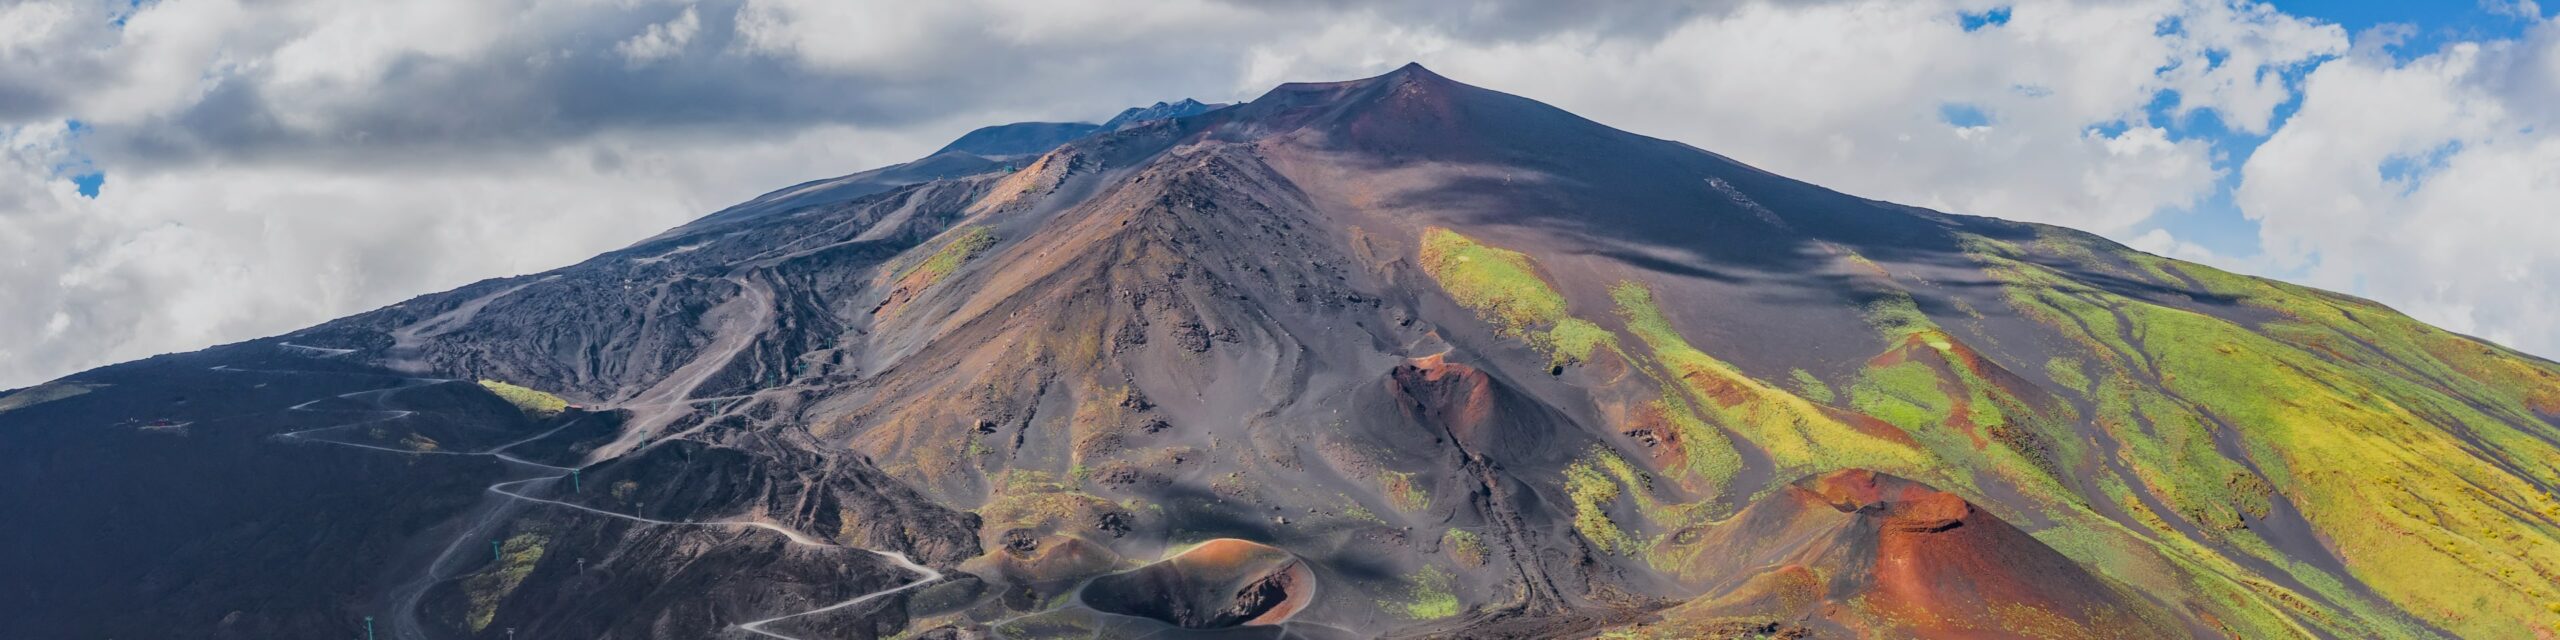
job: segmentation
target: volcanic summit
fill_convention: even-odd
[[[1027,123],[981,128],[926,159],[786,188],[570,267],[476,283],[275,337],[110,366],[0,396],[0,510],[37,525],[0,528],[0,637],[347,637],[368,619],[388,638],[1663,637],[2552,637],[2560,612],[2560,365],[2425,325],[2373,302],[2140,253],[2089,233],[1860,199],[1410,66],[1371,79],[1284,85],[1239,104],[1161,103],[1097,124]]]

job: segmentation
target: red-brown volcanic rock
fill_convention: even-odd
[[[2154,603],[2098,577],[2040,541],[1955,494],[1889,475],[1854,469],[1805,478],[1757,502],[1732,519],[1681,537],[1706,549],[1681,573],[1709,587],[1708,595],[1665,611],[1661,622],[1638,630],[1680,638],[1769,623],[1811,636],[1964,638],[2007,637],[2148,638],[2184,635]]]

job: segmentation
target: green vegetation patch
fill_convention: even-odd
[[[1423,269],[1459,304],[1495,326],[1498,334],[1528,342],[1560,364],[1588,359],[1598,348],[1615,346],[1615,336],[1605,328],[1570,315],[1564,297],[1538,275],[1535,263],[1525,254],[1479,243],[1451,230],[1434,227],[1423,232],[1420,255]]]
[[[1454,560],[1462,566],[1471,568],[1484,566],[1489,559],[1488,550],[1480,535],[1468,530],[1452,528],[1444,532],[1441,548]]]
[[[1387,524],[1382,518],[1355,499],[1345,494],[1337,494],[1344,503],[1343,514],[1347,517],[1380,525]]]
[[[902,282],[913,280],[913,285],[919,288],[937,283],[958,269],[961,265],[992,247],[998,241],[990,226],[976,225],[958,230],[952,239],[917,263],[898,273],[896,280]]]
[[[2069,391],[2080,392],[2087,390],[2091,382],[2078,359],[2057,356],[2049,359],[2046,363],[2046,371],[2050,379],[2063,386]]]
[[[479,384],[501,398],[514,405],[528,415],[537,418],[548,418],[565,411],[569,404],[565,400],[548,393],[496,380],[482,379]]]
[[[1398,510],[1407,513],[1421,513],[1429,510],[1430,506],[1429,494],[1415,482],[1415,474],[1409,473],[1383,470],[1379,472],[1378,481],[1386,498]]]
[[[1700,412],[1701,424],[1711,419],[1768,453],[1779,477],[1794,477],[1843,468],[1868,468],[1936,484],[1955,481],[1919,449],[1858,429],[1835,418],[1807,399],[1752,377],[1689,344],[1654,302],[1651,290],[1632,281],[1616,285],[1610,291],[1627,326],[1650,350],[1664,384],[1690,396],[1683,402]],[[1689,441],[1690,447],[1726,442],[1719,433],[1717,438]],[[1970,486],[1939,484],[1951,488]]]
[[[1898,340],[1913,334],[1937,329],[1938,325],[1924,313],[1907,293],[1896,291],[1889,295],[1879,296],[1865,303],[1862,310],[1864,319],[1889,340]],[[1942,342],[1932,342],[1932,347],[1945,348]]]
[[[470,603],[467,624],[475,632],[485,629],[493,620],[499,604],[529,576],[544,555],[549,538],[539,532],[523,532],[510,537],[502,543],[497,562],[480,572],[462,579],[462,587]]]
[[[1619,555],[1640,550],[1637,542],[1606,511],[1623,493],[1623,489],[1594,458],[1585,458],[1568,467],[1566,474],[1566,489],[1575,508],[1574,528],[1604,553]]]
[[[1728,489],[1732,479],[1740,472],[1743,462],[1731,440],[1723,431],[1701,420],[1689,401],[1676,391],[1666,386],[1662,398],[1654,401],[1653,409],[1661,413],[1679,436],[1687,470],[1707,486],[1718,491]]]
[[[1387,608],[1402,613],[1405,617],[1419,621],[1436,620],[1458,615],[1461,605],[1453,590],[1453,575],[1438,567],[1427,565],[1415,573],[1406,599]]]
[[[1833,390],[1824,382],[1809,372],[1801,368],[1791,370],[1791,377],[1795,384],[1798,393],[1805,398],[1821,404],[1830,404],[1836,402],[1837,398]]]
[[[2088,286],[2015,245],[1973,237],[1968,249],[1999,281],[2014,308],[2089,348],[2095,423],[2120,441],[2124,466],[2176,513],[2161,515],[2119,499],[2160,542],[2167,557],[2238,578],[2239,592],[2325,629],[2370,627],[2381,631],[2335,635],[2411,635],[2394,612],[2370,604],[2335,576],[2279,553],[2245,527],[2245,518],[2267,514],[2279,496],[2293,503],[2357,579],[2398,607],[2465,638],[2513,635],[2519,621],[2541,627],[2560,622],[2544,605],[2560,597],[2551,577],[2560,574],[2560,501],[2544,491],[2560,473],[2560,449],[2550,445],[2554,430],[2531,412],[2531,384],[2546,368],[2516,360],[2368,302],[2110,248],[2102,249],[2156,284],[2213,293],[2271,312],[2273,318],[2250,325]],[[2269,561],[2332,604],[2318,604],[2259,580],[2162,521],[2182,516],[2237,552]]]

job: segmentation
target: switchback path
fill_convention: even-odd
[[[485,487],[485,491],[515,502],[558,507],[655,526],[761,529],[781,535],[793,545],[852,550],[873,554],[918,577],[912,581],[817,608],[736,624],[732,628],[762,637],[790,640],[805,640],[764,628],[774,623],[853,607],[940,580],[943,574],[900,553],[839,545],[775,523],[748,519],[676,522],[632,515],[531,495],[519,490],[526,485],[556,481],[570,476],[564,473],[504,481]],[[572,472],[573,468],[536,462],[504,453],[508,449],[545,438],[576,424],[575,420],[538,434],[479,451],[409,450],[313,437],[312,434],[404,419],[417,415],[415,411],[386,408],[383,398],[398,390],[451,380],[428,378],[403,378],[393,386],[319,398],[288,407],[287,411],[362,414],[366,416],[346,423],[273,435],[279,441],[323,444],[405,455],[486,456],[511,464],[554,472]],[[486,510],[449,543],[418,577],[393,592],[395,610],[387,621],[392,637],[404,640],[425,640],[426,634],[415,612],[431,586],[450,578],[437,575],[438,568],[448,564],[465,545],[511,510],[502,508]],[[316,409],[312,405],[336,399],[352,400],[369,395],[377,409]],[[317,371],[259,370],[215,367],[219,371],[238,373],[295,374],[328,374]]]

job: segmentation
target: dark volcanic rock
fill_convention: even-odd
[[[1360,81],[1288,84],[1239,106],[1162,103],[1100,125],[1030,124],[983,129],[917,162],[791,186],[568,268],[472,284],[282,336],[103,368],[0,398],[0,513],[33,524],[0,529],[0,637],[344,637],[370,615],[393,637],[744,637],[747,627],[785,637],[1174,637],[1977,636],[2015,629],[2050,636],[2506,637],[2550,627],[2539,592],[2560,532],[2548,523],[2560,366],[2434,330],[2372,304],[2150,257],[2086,234],[1857,199],[1412,67]],[[528,388],[510,404],[473,382],[484,378]],[[2424,588],[2364,578],[2443,574]]]

